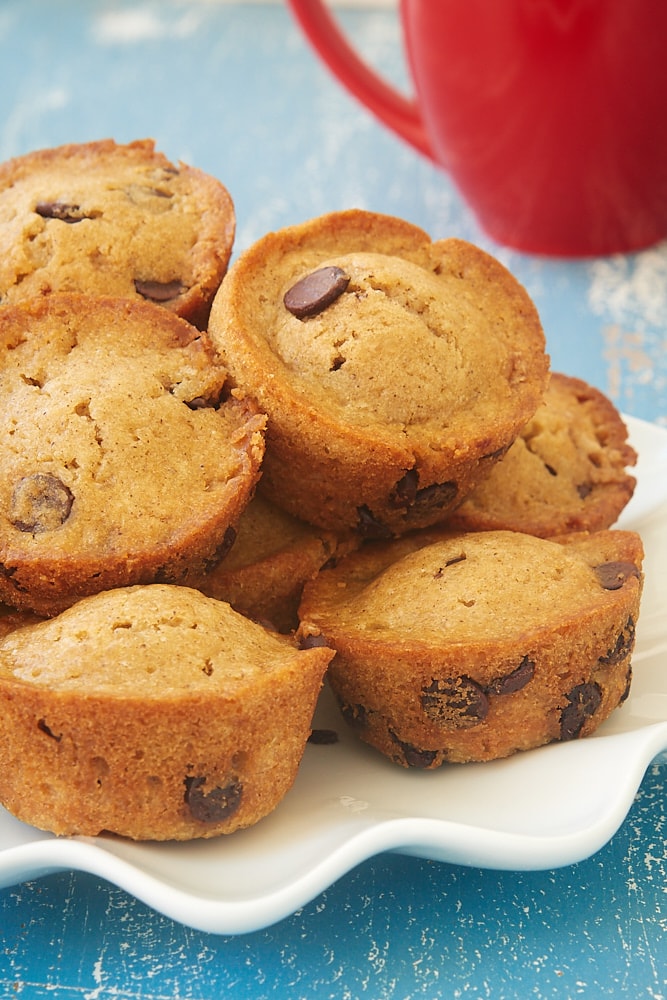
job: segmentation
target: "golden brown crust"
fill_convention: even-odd
[[[579,379],[554,372],[543,403],[502,460],[492,468],[489,475],[448,519],[449,526],[462,530],[487,530],[508,529],[548,537],[575,531],[596,531],[612,526],[632,496],[636,480],[625,470],[636,463],[636,453],[629,443],[626,425],[611,401],[603,393]]]
[[[433,530],[393,542],[365,547],[306,585],[300,609],[300,635],[322,635],[338,652],[329,669],[330,682],[348,719],[356,728],[360,737],[403,766],[436,767],[445,762],[482,761],[593,732],[627,695],[630,679],[630,662],[641,591],[642,542],[634,532],[610,531],[569,537],[563,544],[513,532],[451,533]]]
[[[15,632],[0,642],[0,701],[4,723],[0,732],[0,801],[21,820],[59,834],[95,835],[105,830],[136,839],[187,839],[220,835],[255,823],[277,806],[293,782],[310,730],[312,714],[331,651],[324,648],[305,650],[236,614],[226,605],[188,588],[157,585],[117,590],[88,598],[53,620]]]
[[[0,230],[4,252],[0,261],[0,296],[5,304],[57,291],[120,296],[136,300],[150,298],[203,329],[215,293],[227,269],[235,233],[235,213],[230,194],[218,180],[187,164],[173,164],[146,139],[123,145],[107,140],[38,150],[0,164]]]
[[[330,531],[315,528],[293,517],[256,494],[241,516],[235,541],[230,551],[221,562],[204,576],[198,587],[205,594],[227,602],[238,611],[258,621],[263,621],[284,634],[293,630],[298,626],[297,610],[304,582],[316,575],[322,566],[355,546],[355,537],[342,538]]]
[[[456,239],[432,243],[423,231],[401,220],[358,210],[327,215],[264,237],[240,257],[224,281],[212,308],[209,330],[238,385],[255,397],[269,418],[262,490],[271,500],[312,523],[336,530],[359,529],[368,534],[395,534],[441,520],[507,447],[540,403],[549,376],[543,333],[534,305],[516,280],[497,262],[477,248]],[[283,305],[284,296],[301,278],[326,265],[340,268],[350,279],[345,291],[315,315],[299,318]]]
[[[53,614],[87,594],[133,583],[194,581],[218,558],[256,485],[263,453],[264,418],[250,401],[227,395],[227,373],[219,363],[207,336],[171,313],[147,302],[52,294],[40,300],[5,307],[0,313],[0,341],[4,346],[0,383],[4,402],[0,418],[0,601],[41,614]]]

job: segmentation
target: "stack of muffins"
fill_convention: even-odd
[[[543,330],[531,298],[505,268],[478,248],[454,238],[437,241],[404,220],[357,210],[333,213],[262,237],[228,268],[234,237],[233,201],[220,182],[188,166],[172,164],[147,141],[121,146],[109,141],[40,151],[0,166],[0,231],[5,253],[0,268],[1,407],[0,616],[0,802],[21,819],[60,834],[112,832],[138,839],[205,838],[251,825],[276,808],[295,779],[325,672],[346,720],[363,740],[400,765],[433,768],[443,763],[486,760],[593,732],[626,697],[642,581],[642,545],[636,533],[610,529],[633,492],[633,452],[620,414],[603,394],[574,378],[550,373]]]

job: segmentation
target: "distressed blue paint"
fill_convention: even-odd
[[[445,177],[374,122],[331,79],[317,63],[281,5],[211,3],[203,0],[127,3],[80,0],[5,0],[0,7],[0,158],[59,143],[111,136],[120,141],[151,135],[169,156],[185,159],[222,178],[234,197],[238,218],[237,251],[269,229],[333,209],[354,205],[402,215],[438,236],[457,235],[483,243],[524,281],[540,308],[555,367],[583,377],[605,389],[627,412],[666,423],[667,248],[608,262],[563,262],[526,257],[493,246],[481,233]],[[557,871],[520,874],[473,870],[397,856],[382,856],[360,866],[295,915],[262,932],[236,938],[204,935],[159,916],[120,890],[85,875],[64,873],[0,892],[0,994],[33,998],[253,998],[477,998],[667,998],[667,885],[665,763],[650,768],[629,817],[609,845],[584,863]],[[392,11],[345,11],[341,17],[374,62],[403,83],[405,75]]]
[[[293,916],[264,931],[239,937],[213,936],[195,932],[154,913],[122,891],[80,874],[60,874],[0,893],[0,925],[3,929],[3,952],[0,956],[1,995],[48,996],[79,997],[167,998],[258,1000],[275,997],[360,998],[476,997],[503,998],[649,997],[655,1000],[667,996],[667,818],[665,763],[650,768],[626,824],[596,856],[575,866],[546,872],[516,873],[477,870],[391,855],[368,861]]]

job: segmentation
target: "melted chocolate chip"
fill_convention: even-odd
[[[20,531],[31,533],[39,533],[54,530],[62,526],[69,517],[73,502],[73,495],[67,486],[56,477],[45,473],[35,473],[19,480],[12,493],[10,508],[10,522]]]
[[[197,820],[204,823],[212,823],[219,822],[232,816],[239,808],[243,792],[243,785],[237,780],[233,778],[225,787],[214,787],[207,793],[204,788],[207,780],[205,776],[185,777],[185,801],[188,806],[193,817]]]
[[[226,530],[222,540],[212,555],[204,561],[204,572],[211,572],[229,553],[235,543],[237,536],[237,531],[231,524]]]
[[[458,493],[458,486],[453,480],[438,484],[433,484],[418,490],[413,502],[408,508],[406,515],[408,519],[412,516],[417,517],[428,511],[449,507],[454,501]]]
[[[327,266],[310,273],[294,284],[284,295],[283,302],[287,310],[299,319],[304,319],[318,314],[323,311],[335,301],[347,288],[350,280],[349,276],[340,268],[335,266]]]
[[[626,682],[624,690],[619,700],[619,706],[624,703],[627,699],[630,693],[632,680],[632,665],[629,663],[626,678]]]
[[[400,739],[395,732],[389,729],[389,733],[392,739],[401,749],[405,763],[409,767],[424,769],[431,768],[437,762],[440,752],[436,750],[429,750],[421,749]]]
[[[39,719],[37,723],[37,728],[44,733],[49,737],[59,743],[62,739],[62,734],[56,735],[48,725],[44,719]]]
[[[43,218],[48,219],[55,219],[70,224],[78,223],[84,219],[95,217],[91,214],[87,214],[80,206],[76,204],[54,201],[52,202],[38,202],[35,208],[35,212]]]
[[[397,483],[394,492],[390,498],[392,505],[396,507],[401,507],[410,506],[415,502],[417,495],[419,475],[416,469],[410,469],[405,474]]]
[[[308,739],[308,742],[317,745],[331,745],[337,743],[339,738],[337,731],[330,729],[313,729]]]
[[[595,567],[595,572],[602,587],[607,590],[615,590],[620,589],[629,578],[633,577],[640,578],[640,572],[638,568],[635,564],[628,561],[615,561],[601,564]]]
[[[394,507],[399,508],[403,507],[408,508],[408,517],[413,510],[417,515],[431,509],[449,506],[457,496],[458,490],[457,484],[453,481],[437,484],[432,484],[419,490],[419,475],[417,469],[411,469],[398,481],[394,490],[389,499],[389,503]]]
[[[509,450],[513,442],[510,443],[482,456],[481,461],[484,462],[495,462],[501,459]]]
[[[461,553],[452,557],[445,562],[443,566],[439,566],[437,570],[433,574],[433,579],[439,579],[443,578],[445,569],[462,562],[466,561],[467,557],[465,553]]]
[[[314,634],[312,635],[306,635],[301,637],[299,641],[299,648],[303,650],[321,647],[327,647],[328,643],[326,637],[321,634]]]
[[[454,677],[456,678],[435,679],[426,687],[422,689],[421,702],[424,713],[429,720],[450,728],[468,728],[477,725],[486,718],[489,706],[488,697],[478,683],[466,676]]]
[[[359,730],[367,728],[368,724],[368,710],[362,704],[351,704],[339,701],[339,707],[344,721],[354,730]]]
[[[621,662],[628,657],[634,648],[635,636],[635,623],[631,616],[626,623],[622,632],[619,634],[613,647],[610,648],[605,655],[599,658],[599,663],[605,666],[614,666]]]
[[[560,739],[564,742],[578,737],[587,719],[595,714],[602,701],[602,693],[600,688],[596,683],[588,682],[574,687],[567,695],[568,704],[561,710],[560,729]]]
[[[237,533],[236,529],[230,525],[226,530],[222,541],[218,546],[215,552],[215,557],[216,562],[222,561],[222,559],[226,557],[236,541]]]
[[[524,656],[521,662],[517,668],[506,676],[495,679],[489,686],[487,690],[489,694],[502,695],[510,694],[522,689],[531,681],[534,675],[535,663],[528,656]]]
[[[136,292],[144,298],[157,303],[167,302],[176,299],[186,291],[185,286],[178,280],[174,280],[166,282],[162,282],[154,280],[145,280],[135,279],[134,282]]]
[[[359,534],[367,539],[386,540],[392,539],[393,535],[389,527],[381,521],[375,516],[367,505],[362,505],[356,509],[359,517],[356,529]]]

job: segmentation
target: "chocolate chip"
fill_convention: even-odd
[[[619,700],[619,706],[623,704],[627,699],[630,693],[633,673],[631,664],[629,664],[626,677],[626,682],[624,690]]]
[[[340,268],[335,266],[326,266],[308,274],[292,286],[284,295],[283,302],[288,311],[298,319],[302,319],[319,314],[335,301],[347,288],[350,280],[349,276]]]
[[[595,572],[601,585],[604,589],[613,591],[622,588],[627,579],[633,577],[640,578],[640,572],[638,568],[635,564],[628,561],[615,561],[601,564],[595,567]]]
[[[418,484],[419,477],[416,469],[410,469],[405,474],[397,483],[394,492],[390,498],[392,505],[396,507],[403,507],[412,505],[415,501],[417,496]]]
[[[214,787],[208,793],[204,789],[207,780],[205,776],[185,777],[185,801],[188,806],[193,817],[197,820],[204,823],[213,823],[222,821],[232,816],[238,809],[240,805],[243,791],[243,786],[238,780],[234,779],[224,787]]]
[[[453,480],[438,484],[433,484],[418,490],[413,502],[408,508],[406,515],[408,519],[420,516],[424,513],[436,509],[448,508],[454,501],[458,493],[458,486]]]
[[[185,401],[185,405],[190,409],[194,411],[210,408],[210,409],[219,410],[222,404],[228,396],[224,388],[208,396],[197,396]]]
[[[37,728],[44,733],[49,737],[59,743],[62,739],[62,734],[57,735],[53,732],[44,719],[39,719],[37,723]]]
[[[424,713],[430,721],[452,728],[468,728],[477,725],[485,719],[488,712],[489,702],[486,694],[478,683],[464,675],[455,678],[435,679],[426,687],[422,689],[421,702]]]
[[[354,730],[359,730],[367,728],[369,721],[369,714],[367,709],[362,704],[350,704],[339,700],[339,707],[344,721]]]
[[[36,473],[20,479],[12,493],[10,508],[10,522],[20,531],[34,533],[50,531],[62,526],[69,517],[73,502],[73,495],[66,485],[53,475],[42,473]]]
[[[527,685],[534,676],[535,664],[528,656],[524,656],[520,664],[515,670],[504,676],[496,679],[488,686],[487,691],[489,694],[500,695],[505,695],[513,693],[521,689]]]
[[[303,650],[322,647],[327,647],[328,643],[326,637],[321,634],[310,635],[302,636],[299,641],[299,648]]]
[[[389,527],[386,525],[375,516],[367,505],[362,505],[357,508],[358,520],[356,528],[357,532],[366,539],[387,540],[391,539],[393,535]]]
[[[204,560],[204,570],[206,573],[210,572],[228,555],[236,540],[237,536],[237,530],[231,525],[227,527],[223,538],[211,556]]]
[[[93,217],[100,213],[88,214],[77,204],[54,201],[52,202],[38,202],[35,208],[35,212],[42,217],[46,219],[55,219],[70,224],[78,223],[84,219]]]
[[[439,566],[433,575],[433,579],[441,579],[444,575],[444,571],[445,569],[462,562],[466,561],[467,557],[465,553],[460,553],[445,561],[444,566]]]
[[[308,739],[308,742],[317,745],[331,745],[337,743],[339,738],[337,732],[331,729],[313,729]]]
[[[394,742],[399,746],[402,752],[405,763],[408,767],[427,769],[432,767],[438,760],[441,751],[421,749],[400,739],[395,732],[389,729],[389,734]]]
[[[514,442],[510,442],[493,451],[482,456],[480,461],[485,462],[495,462],[501,459],[509,450],[513,443]]]
[[[418,488],[419,476],[417,469],[411,469],[398,481],[394,490],[389,499],[390,504],[394,507],[408,507],[408,517],[411,508],[418,514],[434,508],[440,508],[451,505],[458,492],[457,484],[453,481],[437,484],[432,484],[421,489]]]
[[[605,666],[614,666],[618,664],[628,657],[634,648],[635,636],[635,623],[631,616],[626,623],[622,632],[619,634],[613,647],[610,648],[605,655],[599,658],[599,663]]]
[[[152,280],[145,280],[135,279],[134,282],[136,292],[144,298],[157,303],[167,302],[177,298],[186,290],[185,286],[178,280],[163,282]]]
[[[174,192],[167,187],[152,186],[147,184],[131,183],[124,187],[123,192],[132,203],[148,207],[147,204],[153,199],[170,199],[174,197]]]
[[[576,486],[576,491],[578,495],[581,500],[585,500],[592,492],[593,488],[592,484],[588,483],[583,483]]]
[[[602,693],[600,688],[596,683],[590,682],[575,686],[567,695],[568,704],[561,710],[560,729],[560,739],[564,742],[578,737],[587,719],[595,714],[602,701]]]

